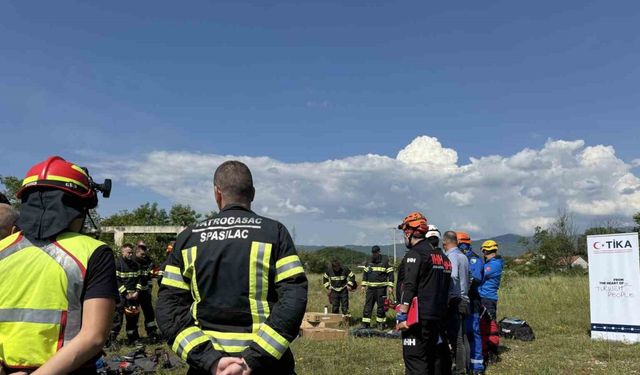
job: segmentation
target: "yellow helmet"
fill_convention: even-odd
[[[490,252],[493,251],[497,252],[498,248],[498,244],[493,240],[488,240],[482,243],[482,251],[486,251]]]

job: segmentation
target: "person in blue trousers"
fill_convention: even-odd
[[[482,310],[481,300],[478,288],[483,279],[484,263],[483,258],[473,252],[470,236],[465,232],[457,231],[458,247],[467,257],[469,262],[470,284],[468,294],[470,301],[470,313],[466,321],[466,329],[470,352],[470,359],[471,369],[474,375],[484,374],[484,362],[482,344],[482,337],[480,331],[480,317]]]

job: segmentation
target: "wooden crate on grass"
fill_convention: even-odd
[[[326,314],[315,312],[308,312],[304,314],[303,323],[300,328],[334,328],[334,329],[348,326],[348,319],[341,314]]]

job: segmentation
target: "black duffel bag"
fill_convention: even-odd
[[[536,338],[533,331],[526,321],[516,318],[506,318],[506,317],[499,321],[499,334],[504,337],[524,341],[532,341]]]

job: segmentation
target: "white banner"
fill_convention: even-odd
[[[591,339],[598,339],[633,343],[640,342],[640,269],[638,233],[625,233],[623,234],[593,235],[587,237],[587,241],[589,260],[589,275],[591,318]]]

